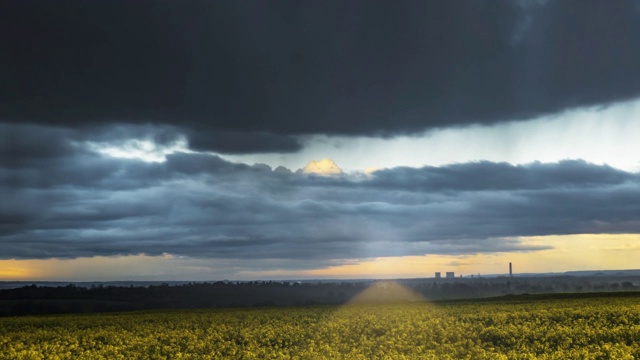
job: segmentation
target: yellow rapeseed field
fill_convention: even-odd
[[[594,297],[581,299],[542,299],[513,301],[432,303],[420,302],[389,304],[352,304],[339,307],[334,306],[157,311],[108,314],[62,315],[0,318],[0,359],[269,359],[629,359],[640,358],[640,304],[637,297]]]

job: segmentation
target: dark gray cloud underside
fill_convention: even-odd
[[[496,163],[487,161],[459,164],[454,164],[440,167],[426,166],[421,168],[399,167],[377,171],[368,185],[380,188],[394,188],[415,191],[483,191],[516,190],[554,188],[578,188],[582,187],[621,184],[628,181],[638,181],[638,175],[619,170],[606,165],[594,165],[581,160],[566,160],[558,163],[534,163],[523,165],[514,165],[507,163]]]
[[[150,122],[173,125],[191,134],[194,147],[232,153],[271,151],[296,151],[301,145],[288,136],[300,134],[389,135],[410,133],[431,128],[520,119],[585,105],[604,104],[640,95],[640,12],[635,0],[533,1],[333,1],[311,2],[287,1],[270,2],[154,1],[37,1],[11,0],[0,3],[0,39],[3,49],[0,62],[0,121],[29,121],[66,126],[92,126],[114,121],[144,124]],[[252,134],[230,142],[215,134]],[[212,138],[192,135],[210,133]]]
[[[0,161],[0,258],[37,258],[170,253],[200,258],[308,261],[316,266],[340,260],[402,255],[441,254],[465,254],[481,252],[538,250],[516,240],[521,236],[598,233],[640,233],[640,179],[638,174],[580,161],[565,161],[551,164],[537,163],[517,166],[504,163],[481,162],[415,169],[399,167],[376,172],[371,175],[323,177],[273,170],[266,166],[249,166],[230,162],[213,155],[186,153],[171,154],[164,163],[151,163],[107,157],[94,152],[84,143],[72,139],[82,138],[73,132],[50,127],[9,125],[0,128],[12,133],[9,149],[16,149],[14,161]],[[43,151],[29,148],[30,140],[49,139]]]

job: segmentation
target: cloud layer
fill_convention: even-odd
[[[0,164],[0,181],[3,200],[0,204],[0,241],[3,258],[67,258],[106,255],[163,254],[201,258],[303,261],[310,268],[353,259],[404,255],[449,254],[538,250],[520,242],[517,237],[555,234],[636,233],[640,232],[640,178],[638,174],[578,161],[516,166],[504,163],[478,162],[435,167],[382,169],[369,174],[340,174],[329,177],[270,168],[264,165],[249,166],[226,161],[217,156],[193,153],[174,153],[166,156],[166,161],[155,163],[109,157],[91,150],[77,130],[28,125],[5,125],[1,127],[3,152],[13,155]]]
[[[539,250],[550,245],[521,240],[526,236],[640,233],[640,187],[633,134],[640,95],[640,9],[636,0],[582,0],[579,5],[564,1],[339,1],[217,2],[205,0],[157,1],[8,0],[0,2],[0,249],[0,259],[60,259],[144,254],[172,259],[244,267],[227,271],[313,269],[380,257],[432,254],[456,255]],[[329,158],[296,170],[312,159]],[[374,166],[374,171],[350,172]]]
[[[582,106],[604,104],[640,96],[640,12],[635,0],[606,1],[584,0],[579,5],[563,1],[449,1],[397,2],[364,1],[282,2],[140,1],[113,0],[89,3],[73,0],[59,2],[10,0],[0,3],[0,39],[4,49],[0,69],[0,120],[93,129],[112,122],[172,125],[187,135],[192,148],[230,154],[269,152],[295,152],[303,146],[298,135],[394,136],[438,128],[524,119]]]

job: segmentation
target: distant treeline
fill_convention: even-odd
[[[126,311],[153,309],[232,307],[303,306],[326,304],[334,305],[346,303],[371,286],[372,282],[303,283],[297,282],[255,281],[251,282],[227,282],[193,283],[172,286],[165,284],[144,287],[124,286],[101,286],[81,287],[72,285],[53,287],[32,285],[13,289],[0,290],[0,316]],[[610,279],[562,276],[558,277],[524,278],[485,278],[445,280],[398,280],[402,285],[428,300],[483,298],[513,294],[529,294],[585,292],[632,291],[639,289],[631,280]]]

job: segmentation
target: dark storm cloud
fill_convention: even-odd
[[[613,185],[636,179],[638,176],[607,166],[596,166],[580,160],[564,161],[553,164],[534,163],[525,165],[513,165],[506,163],[497,163],[486,161],[461,164],[456,164],[440,167],[425,166],[421,168],[401,167],[376,171],[370,185],[382,188],[394,188],[406,190],[442,191],[520,190],[565,187],[575,188],[593,185]]]
[[[270,133],[241,132],[237,131],[230,132],[226,131],[201,132],[191,131],[189,134],[189,147],[196,151],[207,151],[214,150],[219,153],[232,154],[254,153],[261,152],[295,152],[302,149],[302,143],[297,139],[292,136],[284,135],[277,135]]]
[[[2,156],[3,166],[13,167],[23,165],[30,161],[36,161],[44,159],[53,159],[71,155],[76,150],[70,142],[71,131],[64,129],[30,125],[23,126],[7,124],[0,122],[0,156]]]
[[[15,151],[15,162],[0,161],[0,241],[2,258],[37,258],[140,254],[159,255],[166,253],[200,258],[305,261],[315,267],[353,259],[405,255],[440,254],[471,254],[480,252],[529,251],[541,249],[518,241],[521,236],[598,233],[640,233],[640,175],[580,161],[566,161],[550,164],[537,163],[518,166],[500,163],[481,162],[415,169],[395,168],[376,172],[371,175],[323,177],[270,169],[264,165],[250,166],[233,163],[212,155],[180,153],[169,155],[164,163],[154,163],[112,158],[93,152],[88,144],[75,140],[78,134],[41,126],[11,125],[14,148],[30,140],[51,137],[49,154],[35,151]],[[76,151],[66,151],[67,146],[74,146]]]
[[[135,139],[147,140],[157,145],[162,146],[170,145],[182,139],[181,129],[174,126],[160,125],[156,125],[148,123],[144,124],[130,124],[119,122],[113,122],[111,123],[106,123],[102,126],[85,127],[73,128],[72,132],[75,141],[89,141],[97,143],[105,143],[111,145],[121,145],[128,140]]]
[[[407,134],[432,128],[523,119],[579,106],[605,104],[640,95],[640,12],[635,0],[537,1],[325,1],[319,2],[285,1],[272,2],[254,1],[64,1],[11,0],[0,3],[0,80],[0,120],[16,122],[28,121],[65,127],[98,127],[111,122],[170,125],[191,137],[192,147],[230,153],[297,151],[301,146],[295,136],[304,134],[383,135]]]

